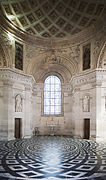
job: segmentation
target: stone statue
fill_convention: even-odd
[[[22,99],[20,94],[18,94],[17,96],[16,94],[15,101],[15,111],[18,112],[22,112]]]
[[[89,112],[90,108],[90,100],[89,96],[84,96],[83,101],[83,112]]]

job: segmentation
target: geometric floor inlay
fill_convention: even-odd
[[[24,139],[9,141],[0,141],[0,180],[29,180],[35,179],[56,180],[64,179],[81,180],[85,179],[92,180],[106,180],[106,143],[97,143],[91,140],[79,139],[73,139],[69,137],[61,136],[35,136],[29,139]]]

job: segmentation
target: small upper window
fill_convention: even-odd
[[[61,82],[59,78],[56,76],[52,75],[50,76],[45,79],[44,86],[44,114],[47,115],[57,115],[61,114]]]

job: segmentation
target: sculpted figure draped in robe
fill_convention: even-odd
[[[18,94],[15,98],[15,111],[18,112],[22,112],[22,99],[20,94]]]
[[[90,102],[89,96],[84,96],[83,101],[83,112],[89,112],[90,108],[90,104],[89,100]]]

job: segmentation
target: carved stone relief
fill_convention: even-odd
[[[7,63],[6,64],[6,60],[4,52],[1,46],[0,47],[0,68],[6,67]]]
[[[38,47],[31,44],[30,46],[30,44],[26,44],[25,49],[26,49],[26,53],[25,57],[26,61],[29,61],[27,62],[31,61],[32,58],[38,56],[38,55],[43,53],[47,50],[41,47]]]
[[[0,28],[0,45],[1,43],[0,48],[0,67],[9,67],[7,66],[11,67],[12,53],[13,55],[12,49],[12,45],[10,39],[8,38],[8,34],[6,33]]]
[[[106,44],[104,44],[104,45],[99,56],[98,61],[97,67],[99,68],[103,68],[106,67]]]
[[[79,60],[80,56],[80,46],[78,45],[74,47],[70,47],[70,49],[69,53],[70,59],[71,59],[77,63],[78,63],[78,62],[80,59]]]
[[[105,41],[104,36],[105,38],[105,35],[102,31],[100,34],[99,32],[95,38],[94,43],[93,54],[95,62],[97,62],[98,58],[99,55],[102,47]],[[99,61],[99,64],[96,65],[97,67],[102,68],[102,63],[103,62]]]

